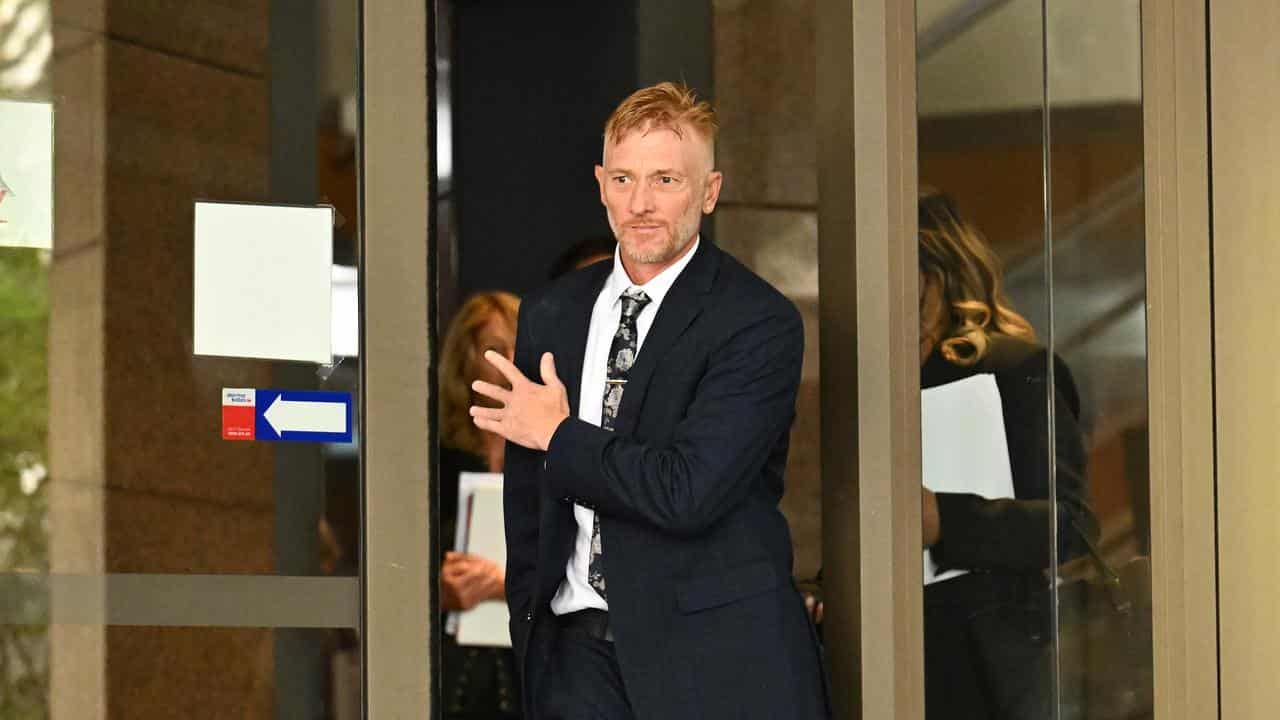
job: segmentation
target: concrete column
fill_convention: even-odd
[[[768,2],[714,2],[712,6],[716,106],[722,125],[716,160],[726,177],[716,220],[716,243],[775,285],[799,307],[804,318],[806,350],[782,508],[790,523],[796,552],[796,574],[803,579],[814,575],[821,564],[821,449],[818,292],[818,178],[816,95],[816,32],[818,17],[815,0],[772,0]]]

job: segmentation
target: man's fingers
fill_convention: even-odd
[[[481,430],[495,434],[509,440],[512,439],[505,431],[501,419],[502,410],[498,409],[472,406],[470,410],[474,425]]]
[[[549,386],[561,384],[556,371],[553,353],[547,352],[542,355],[540,366],[541,378],[544,384]]]
[[[500,353],[492,350],[489,350],[484,353],[484,358],[508,380],[514,388],[520,382],[524,382],[528,380],[513,363]]]
[[[509,440],[501,431],[502,427],[501,422],[480,417],[474,417],[473,422],[479,429],[499,435]]]
[[[481,380],[477,380],[472,383],[472,388],[475,392],[492,399],[501,402],[505,405],[511,394],[511,390]]]

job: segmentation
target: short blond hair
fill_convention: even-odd
[[[719,126],[714,109],[707,101],[699,99],[692,89],[683,84],[672,83],[668,81],[637,90],[621,102],[608,119],[603,130],[606,142],[617,143],[633,131],[645,131],[657,128],[670,130],[678,136],[683,138],[683,127],[689,127],[714,147]]]

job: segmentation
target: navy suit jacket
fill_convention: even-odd
[[[613,265],[606,262],[576,272],[522,301],[515,354],[517,367],[536,381],[541,353],[551,351],[568,392],[572,416],[558,427],[545,453],[507,444],[505,502],[508,561],[506,581],[513,642],[524,680],[526,717],[537,718],[532,702],[554,647],[556,627],[549,604],[563,578],[577,529],[572,506],[576,502],[599,513],[615,648],[628,695],[638,718],[813,718],[829,716],[821,651],[792,579],[792,549],[788,525],[778,508],[803,354],[802,318],[789,300],[713,244],[703,242],[662,303],[630,374],[613,433],[577,419],[578,402],[601,402],[601,398],[579,398],[581,371],[592,307]]]

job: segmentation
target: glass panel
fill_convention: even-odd
[[[71,0],[0,0],[0,263],[0,587],[0,665],[0,716],[61,718],[211,716],[337,717],[330,688],[346,687],[358,701],[358,684],[336,680],[331,667],[355,647],[349,631],[235,628],[264,622],[263,609],[281,610],[269,624],[353,626],[357,587],[353,579],[325,585],[323,575],[357,575],[360,493],[355,444],[242,442],[222,439],[224,387],[358,392],[356,264],[356,1],[165,5]],[[336,367],[194,355],[194,205],[197,200],[334,206],[333,278],[335,355],[352,356]],[[34,166],[30,144],[13,147],[14,100],[52,107],[52,141]],[[30,232],[39,203],[52,208],[52,247],[14,247],[17,228]],[[183,625],[188,621],[223,626],[204,629],[121,627],[109,623]],[[316,593],[291,593],[287,580],[322,582]],[[41,169],[52,184],[31,182]]]
[[[925,709],[927,719],[1051,718],[1055,692],[1051,572],[1055,515],[1078,514],[1082,492],[1079,432],[1072,414],[1050,416],[1052,323],[1049,312],[1044,193],[1045,160],[1042,7],[1040,0],[985,1],[917,0],[918,62],[922,474],[924,483],[925,579],[924,597]],[[1050,502],[1055,465],[1061,503]],[[1070,385],[1065,372],[1057,374],[1060,391]]]
[[[48,393],[47,378],[48,278],[50,257],[48,251],[20,248],[0,248],[0,344],[7,349],[0,361],[0,573],[42,573],[48,571],[48,452],[47,441]],[[0,656],[11,659],[0,674],[0,717],[39,717],[46,709],[49,667],[47,626],[0,625]],[[19,611],[41,603],[44,593],[7,596],[1,604]]]
[[[360,719],[358,653],[353,632],[333,630],[284,631],[265,628],[235,628],[54,625],[51,630],[54,647],[95,645],[128,654],[129,661],[110,661],[102,668],[101,658],[92,656],[54,661],[52,703],[28,714],[6,713],[5,718],[66,717],[209,718],[296,718],[287,704],[281,704],[280,694],[287,691],[277,670],[283,632],[327,651],[313,660],[309,670],[323,679],[306,717],[352,720]]]
[[[1091,0],[1086,2],[1050,3],[1046,18],[1051,148],[1053,349],[1070,366],[1079,398],[1093,527],[1060,522],[1058,546],[1063,549],[1058,611],[1060,718],[1149,718],[1153,713],[1152,677],[1147,375],[1140,4],[1137,0]],[[1057,485],[1059,500],[1065,500],[1071,488],[1060,469]],[[1097,558],[1083,540],[1092,539]],[[1058,405],[1070,400],[1060,391]]]

